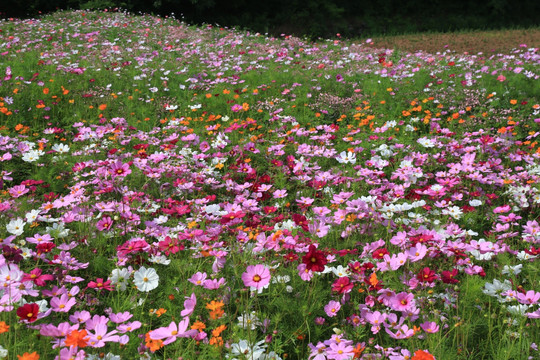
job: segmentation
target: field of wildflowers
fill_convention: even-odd
[[[193,27],[176,20],[114,12],[61,12],[30,20],[6,19],[0,23],[0,359],[334,359],[538,359],[540,292],[538,257],[540,253],[540,122],[539,49],[518,44],[507,54],[461,54],[443,49],[439,52],[400,52],[342,39],[311,42],[288,36],[277,38],[216,27]]]

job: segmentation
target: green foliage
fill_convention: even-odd
[[[186,21],[198,24],[216,24],[266,33],[278,36],[282,33],[312,37],[335,37],[338,32],[342,36],[363,37],[378,34],[396,34],[431,31],[445,32],[463,29],[498,29],[508,27],[525,27],[538,25],[539,3],[534,1],[514,2],[507,0],[492,0],[480,6],[473,2],[463,0],[450,2],[438,0],[427,2],[417,0],[404,2],[395,0],[380,2],[374,2],[363,0],[333,1],[317,0],[308,1],[298,0],[279,0],[260,2],[245,0],[230,2],[210,0],[158,0],[151,2],[139,0],[57,0],[53,2],[42,0],[29,0],[22,6],[20,1],[9,0],[3,15],[18,17],[32,16],[61,9],[123,9],[134,12],[181,16]]]

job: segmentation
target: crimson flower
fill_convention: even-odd
[[[451,270],[453,271],[442,271],[441,276],[442,274],[442,281],[445,283],[450,284],[454,284],[459,282],[460,281],[455,278],[458,274],[458,270],[456,269]]]
[[[303,256],[302,261],[306,266],[306,269],[316,272],[322,272],[327,262],[326,258],[323,252],[316,249],[315,245],[311,244],[307,253]]]
[[[349,281],[351,280],[347,277],[339,277],[332,285],[332,291],[338,292],[339,294],[348,293],[351,291],[354,286],[355,285]]]
[[[165,240],[159,242],[158,245],[159,249],[165,253],[168,257],[171,253],[174,254],[184,249],[184,245],[180,244],[179,245],[178,239],[173,239],[166,235]]]
[[[57,246],[53,243],[51,242],[47,242],[45,243],[41,243],[36,246],[36,248],[38,255],[40,255],[45,253],[49,253],[52,249],[56,247]]]
[[[294,252],[290,252],[284,256],[285,261],[289,262],[293,262],[297,260],[298,258],[298,257]]]
[[[35,303],[27,303],[17,309],[16,313],[19,317],[21,321],[33,322],[37,320],[37,318],[39,311],[39,306]]]
[[[431,282],[435,281],[437,277],[435,271],[432,270],[428,267],[424,267],[417,275],[417,279],[421,282]]]
[[[220,223],[223,224],[227,224],[231,221],[235,219],[239,219],[243,218],[246,214],[242,212],[232,212],[225,215],[220,219]]]

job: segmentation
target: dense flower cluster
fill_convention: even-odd
[[[538,145],[540,114],[538,99],[521,96],[512,84],[537,81],[538,49],[517,48],[512,55],[400,54],[339,40],[308,44],[291,36],[278,39],[211,27],[195,29],[174,20],[117,13],[72,12],[53,14],[41,20],[2,20],[0,69],[0,118],[0,190],[0,359],[21,347],[5,335],[16,326],[18,338],[42,341],[34,349],[52,348],[43,358],[72,359],[131,358],[173,354],[187,358],[269,359],[429,359],[452,352],[455,356],[483,330],[482,342],[510,341],[519,355],[537,356],[540,289],[534,280],[540,249],[540,153]],[[24,55],[38,63],[31,74],[17,60]],[[18,358],[39,359],[37,352],[27,352]],[[491,91],[506,81],[510,90]],[[460,325],[471,320],[471,331]]]

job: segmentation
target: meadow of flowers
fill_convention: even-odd
[[[407,53],[378,48],[368,40],[354,42],[342,39],[311,42],[290,36],[274,37],[211,26],[194,27],[176,20],[121,12],[61,12],[30,20],[5,19],[0,27],[0,358],[13,359],[393,359],[539,359],[540,288],[538,258],[540,254],[540,121],[539,50],[520,43],[505,54],[459,54],[451,51]]]

